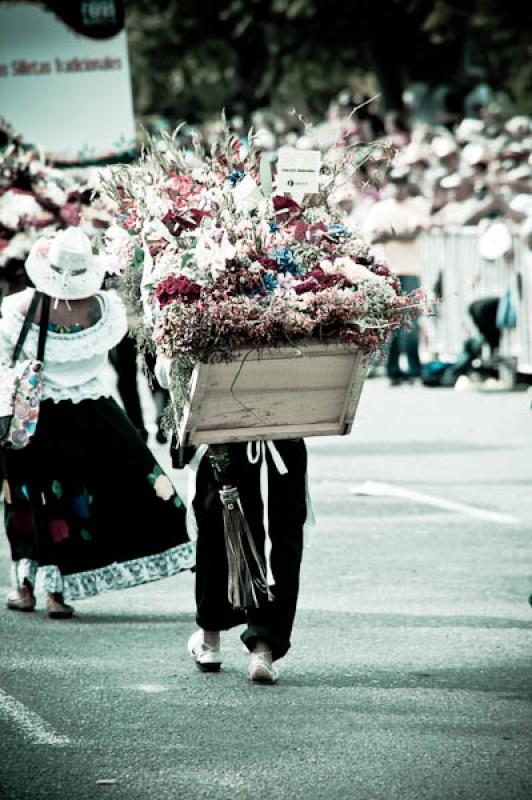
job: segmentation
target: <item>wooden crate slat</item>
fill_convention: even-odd
[[[353,362],[350,384],[345,395],[345,401],[342,416],[344,428],[343,432],[344,436],[351,432],[354,419],[360,398],[363,384],[367,374],[368,368],[367,364],[363,364],[362,353],[358,353]]]
[[[237,429],[228,429],[213,431],[200,431],[196,432],[193,443],[189,438],[188,443],[201,444],[212,444],[215,437],[215,443],[222,444],[256,440],[273,440],[338,434],[338,424],[334,423],[319,423],[304,425],[287,425],[281,424],[260,428],[255,427]]]
[[[191,398],[180,420],[179,437],[182,444],[224,443],[250,440],[291,438],[305,436],[346,434],[351,428],[366,371],[360,351],[338,343],[311,342],[294,348],[289,347],[264,351],[242,351],[233,363],[197,364],[191,381]]]
[[[328,421],[339,420],[344,406],[344,395],[336,388],[327,390],[318,389],[313,391],[278,392],[272,393],[251,392],[236,397],[226,394],[205,397],[201,409],[198,426],[206,428],[239,426],[244,423],[249,426],[256,425],[266,425],[281,418],[290,424],[299,420],[317,421],[322,420]]]
[[[287,359],[267,359],[226,364],[210,364],[209,381],[210,390],[229,391],[236,393],[245,392],[261,386],[272,390],[290,388],[315,388],[325,383],[336,386],[345,386],[351,375],[353,356],[348,353],[341,355],[332,355],[326,359],[311,354],[291,359],[287,368]]]

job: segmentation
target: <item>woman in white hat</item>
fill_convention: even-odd
[[[7,598],[8,609],[33,612],[35,605],[35,584],[38,568],[42,567],[49,616],[56,618],[70,617],[74,611],[64,600],[85,598],[105,590],[124,588],[171,575],[194,566],[194,549],[186,533],[184,507],[174,488],[131,423],[110,395],[102,377],[109,351],[127,334],[126,310],[115,292],[100,291],[105,271],[104,261],[93,254],[90,241],[77,227],[58,232],[53,240],[40,239],[33,247],[25,266],[36,290],[52,298],[44,355],[42,400],[36,433],[25,449],[3,450],[4,470],[5,525],[12,552],[14,589]],[[0,359],[8,364],[35,291],[31,288],[3,300],[0,324]],[[39,306],[23,347],[21,358],[35,358],[38,347]]]

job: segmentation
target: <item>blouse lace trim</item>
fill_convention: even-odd
[[[52,331],[47,332],[45,360],[56,363],[63,363],[90,358],[96,355],[104,354],[121,341],[127,330],[127,319],[124,305],[118,296],[111,292],[103,292],[98,296],[103,299],[102,316],[95,324],[78,332],[63,334]],[[2,311],[5,324],[5,331],[11,343],[15,346],[23,321],[23,316],[15,307],[14,298],[19,295],[13,295],[4,299]],[[33,324],[28,334],[24,348],[25,353],[36,352],[39,332],[39,325]]]

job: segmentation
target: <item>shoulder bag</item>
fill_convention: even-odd
[[[7,449],[21,449],[29,443],[36,430],[42,392],[42,371],[49,317],[50,297],[39,292],[35,292],[15,347],[11,364],[0,368],[0,446]],[[27,359],[19,360],[23,346],[29,331],[38,306],[42,299],[42,304],[37,355],[36,359]]]

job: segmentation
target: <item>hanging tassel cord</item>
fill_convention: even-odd
[[[208,454],[209,460],[219,487],[219,494],[223,510],[224,532],[228,566],[228,601],[235,608],[259,607],[261,595],[271,601],[273,596],[269,588],[265,564],[257,549],[243,510],[238,489],[231,475],[231,462],[227,448],[221,445],[209,446]]]
[[[260,597],[266,597],[269,602],[274,598],[268,585],[265,565],[257,549],[250,529],[243,511],[237,487],[222,488],[219,492],[223,508],[225,542],[229,565],[228,598],[233,607],[237,608],[260,607]]]

